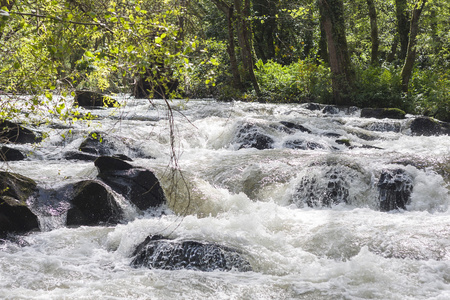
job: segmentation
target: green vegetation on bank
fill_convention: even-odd
[[[342,0],[139,0],[0,0],[0,105],[2,118],[14,118],[14,115],[46,109],[65,118],[72,116],[67,110],[67,103],[75,90],[89,90],[107,93],[130,93],[138,97],[157,98],[173,98],[214,97],[220,100],[232,100],[303,103],[309,101],[329,104],[354,105],[361,107],[397,107],[409,113],[425,114],[446,121],[450,119],[450,2],[443,0],[358,0],[354,1]],[[13,95],[32,94],[25,107],[17,108]],[[54,94],[62,96],[62,100],[54,104]]]

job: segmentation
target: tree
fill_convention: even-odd
[[[426,4],[427,0],[419,0],[415,5],[412,12],[409,37],[406,58],[402,70],[401,74],[402,80],[402,89],[406,94],[409,90],[409,82],[411,78],[412,72],[414,65],[416,54],[416,39],[418,34],[419,28],[419,20],[423,10]]]
[[[344,13],[343,2],[340,0],[318,0],[323,27],[326,34],[329,58],[329,62],[332,74],[333,100],[335,104],[342,105],[350,104],[352,103],[351,99],[353,90],[354,74],[351,65],[349,53],[348,51],[345,30]]]
[[[371,56],[371,64],[373,65],[377,65],[378,63],[378,54],[379,46],[378,31],[377,18],[377,14],[374,2],[374,0],[366,0],[369,12],[370,23],[371,33],[371,41],[372,45]]]

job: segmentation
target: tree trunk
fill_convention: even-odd
[[[241,0],[234,0],[234,5],[236,12],[236,16],[237,30],[238,40],[241,52],[242,59],[244,70],[245,76],[244,80],[250,80],[257,95],[260,96],[260,90],[254,72],[254,66],[252,55],[251,38],[251,33],[249,25],[248,18],[250,15],[250,0],[244,0],[244,4]]]
[[[243,86],[242,84],[235,52],[234,33],[234,28],[233,23],[235,18],[234,15],[234,6],[220,0],[212,0],[216,7],[224,13],[226,17],[227,21],[228,36],[227,37],[228,42],[227,47],[227,52],[229,56],[230,62],[230,67],[233,78],[233,87],[240,90],[243,90]]]
[[[408,15],[408,7],[407,0],[395,0],[396,9],[397,25],[397,31],[399,36],[400,46],[400,50],[399,59],[404,60],[407,54],[409,37],[410,23]]]
[[[333,99],[335,104],[340,105],[347,105],[352,104],[352,100],[353,84],[355,75],[351,67],[350,58],[348,51],[345,30],[343,2],[340,0],[319,0],[318,2],[323,25],[326,34],[327,40],[330,67],[332,74],[332,79]]]
[[[402,79],[402,91],[407,93],[409,88],[409,82],[411,77],[416,55],[416,39],[419,29],[419,22],[420,16],[427,1],[428,0],[422,0],[414,6],[411,19],[409,40],[408,45],[406,58],[403,66],[401,75]]]
[[[253,34],[255,42],[254,46],[256,54],[256,56],[265,62],[271,58],[275,57],[274,36],[274,32],[277,26],[275,17],[276,13],[276,5],[273,0],[253,0],[253,9],[255,12],[255,21],[253,22],[254,34]]]
[[[367,0],[367,2],[369,13],[370,22],[371,30],[371,41],[372,45],[371,54],[371,64],[374,65],[378,65],[378,56],[379,44],[378,33],[377,18],[377,14],[374,2],[374,0]]]
[[[320,18],[320,32],[319,43],[318,54],[319,58],[323,60],[326,64],[329,64],[329,58],[327,46],[327,38],[323,22],[323,18]]]

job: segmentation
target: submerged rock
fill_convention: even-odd
[[[259,150],[270,149],[273,147],[274,140],[266,134],[262,133],[262,129],[256,125],[249,123],[245,123],[239,127],[237,134],[236,134],[234,142],[239,144],[239,149],[246,148],[255,148]]]
[[[384,170],[381,174],[380,178],[377,185],[379,193],[380,211],[389,211],[397,209],[406,209],[406,205],[409,204],[411,195],[413,188],[413,181],[410,175],[401,169],[397,169],[393,170]]]
[[[0,161],[18,161],[23,160],[26,158],[25,157],[19,150],[10,148],[5,146],[4,146],[0,148]]]
[[[166,203],[166,199],[158,179],[156,177],[150,170],[135,167],[124,161],[116,157],[102,156],[95,160],[95,165],[99,172],[98,177],[115,191],[123,196],[142,210],[146,210],[152,207],[156,207]]]
[[[364,118],[373,118],[382,119],[386,118],[395,119],[404,119],[406,114],[404,111],[396,108],[365,108],[361,110],[361,117]]]
[[[302,140],[298,139],[294,139],[296,140],[288,140],[284,142],[283,147],[286,148],[292,149],[309,150],[323,149],[325,148],[324,146],[320,144],[315,142]]]
[[[315,176],[309,177],[304,177],[297,189],[296,201],[297,206],[301,206],[303,201],[310,207],[330,207],[342,203],[347,203],[349,195],[348,187],[348,183],[341,172],[336,169],[332,168],[325,173],[323,178],[319,178]]]
[[[119,106],[118,102],[115,100],[105,95],[96,92],[88,91],[76,91],[75,93],[74,102],[80,106],[83,107],[115,107]]]
[[[38,230],[39,228],[38,218],[29,208],[26,201],[34,194],[37,192],[36,183],[31,179],[21,175],[7,172],[0,172],[0,237],[4,236],[10,233],[24,233],[33,230]]]
[[[133,259],[130,266],[137,267],[143,267],[159,269],[172,270],[188,269],[200,271],[212,271],[216,270],[225,271],[235,270],[243,272],[252,270],[250,263],[235,249],[212,243],[206,243],[188,240],[186,241],[177,241],[169,240],[161,236],[148,236],[145,241],[139,245],[137,247],[133,254]]]
[[[67,225],[70,226],[92,225],[109,224],[118,224],[122,218],[123,214],[122,210],[115,200],[114,196],[99,182],[91,180],[87,180],[75,184],[73,188],[74,192],[73,197],[71,200],[71,207],[67,213]]]
[[[35,134],[35,133],[28,129],[20,125],[7,120],[0,120],[0,141],[9,143],[22,144],[40,142],[42,139]]]
[[[289,133],[293,133],[297,130],[302,132],[311,133],[311,130],[310,130],[302,125],[293,123],[291,122],[284,121],[280,121],[280,125],[281,124],[286,128],[291,130],[287,132]]]

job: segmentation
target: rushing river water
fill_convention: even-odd
[[[168,113],[164,102],[120,98],[126,105],[117,109],[95,109],[91,113],[99,115],[99,123],[76,123],[71,131],[56,121],[39,128],[50,135],[41,144],[20,146],[30,153],[26,161],[10,162],[5,168],[36,180],[40,186],[49,187],[97,176],[97,170],[92,162],[64,160],[64,153],[76,150],[89,131],[100,132],[115,150],[132,158],[132,164],[153,170],[164,187],[169,204],[161,217],[138,213],[131,207],[126,210],[127,221],[116,226],[65,228],[61,217],[40,217],[41,231],[25,235],[21,243],[7,242],[0,245],[0,299],[403,299],[450,299],[450,199],[447,180],[439,171],[440,165],[449,163],[450,136],[412,136],[408,125],[411,120],[380,120],[360,118],[358,109],[331,114],[306,109],[304,105],[244,103],[240,102],[223,103],[209,100],[174,101],[173,106],[175,144],[171,145]],[[204,272],[189,270],[173,271],[130,267],[131,255],[135,247],[151,234],[162,234],[172,238],[213,242],[239,249],[252,265],[252,272]],[[400,168],[408,175],[413,187],[406,209],[380,212],[378,182],[383,170]],[[245,137],[256,133],[263,135],[271,147],[261,150],[245,146]],[[332,202],[330,207],[315,204],[327,198]],[[304,127],[290,128],[279,122],[290,122]]]

